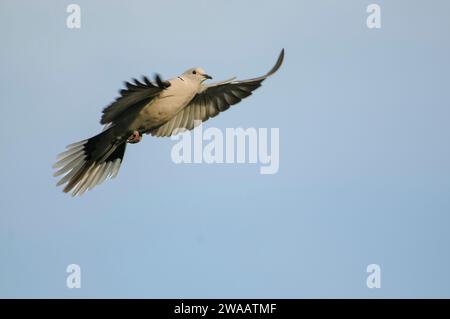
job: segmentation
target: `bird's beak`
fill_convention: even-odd
[[[203,74],[203,77],[205,77],[205,79],[212,79],[212,77],[211,76],[207,74]]]

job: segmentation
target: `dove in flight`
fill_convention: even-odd
[[[145,75],[141,81],[134,79],[133,83],[125,82],[126,89],[121,90],[118,98],[103,110],[100,123],[106,126],[104,130],[96,136],[67,146],[67,150],[58,155],[58,160],[53,166],[56,171],[53,176],[64,176],[58,181],[57,186],[66,184],[63,191],[67,193],[72,191],[72,196],[80,195],[101,183],[106,179],[115,177],[119,170],[128,143],[134,144],[141,141],[143,134],[148,134],[159,137],[167,137],[175,134],[180,130],[192,130],[196,124],[203,122],[226,110],[232,105],[251,95],[254,90],[258,88],[265,79],[276,72],[280,67],[284,58],[284,48],[280,54],[273,68],[265,75],[251,79],[238,81],[234,78],[216,83],[208,84],[203,83],[209,79],[213,79],[201,68],[191,68],[175,78],[165,81],[157,74],[153,83]]]

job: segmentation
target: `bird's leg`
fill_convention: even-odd
[[[132,135],[127,139],[127,142],[133,144],[140,142],[142,140],[142,136],[138,131],[134,131]]]

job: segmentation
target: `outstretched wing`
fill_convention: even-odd
[[[170,83],[161,81],[160,77],[156,76],[157,84],[152,83],[147,77],[143,76],[141,83],[138,79],[133,79],[134,83],[125,82],[126,89],[120,90],[120,96],[115,101],[105,108],[104,108],[100,123],[105,124],[116,122],[126,112],[139,112],[140,109],[146,105],[164,89],[170,84]]]
[[[209,119],[226,110],[232,105],[238,103],[243,99],[251,95],[253,91],[257,89],[265,79],[276,72],[282,64],[284,57],[284,48],[280,54],[276,63],[272,69],[266,74],[260,77],[247,80],[235,81],[234,78],[224,81],[204,86],[200,93],[195,96],[189,104],[178,113],[172,119],[161,126],[150,131],[153,136],[170,136],[175,133],[179,129],[184,129],[191,130],[197,125]]]

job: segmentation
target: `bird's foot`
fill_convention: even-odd
[[[134,131],[132,135],[127,139],[127,142],[133,144],[138,143],[142,140],[142,136],[138,131]]]

